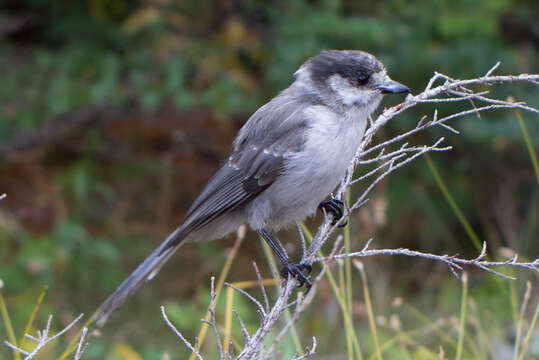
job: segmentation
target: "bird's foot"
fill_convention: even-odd
[[[283,278],[288,279],[288,275],[290,275],[296,279],[299,283],[298,287],[305,285],[308,290],[311,288],[312,284],[307,277],[312,270],[312,266],[307,264],[299,263],[301,264],[287,263],[281,270],[280,274]]]
[[[331,224],[333,226],[343,217],[344,213],[344,202],[340,200],[336,199],[332,197],[330,200],[321,202],[319,205],[319,208],[324,210],[328,213],[330,213],[333,217]],[[346,221],[339,225],[339,227],[344,227],[347,223]]]

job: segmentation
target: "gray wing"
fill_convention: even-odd
[[[234,144],[234,150],[228,160],[216,173],[211,179],[189,209],[183,223],[180,228],[183,234],[188,234],[199,229],[213,220],[247,202],[255,197],[271,185],[283,172],[286,159],[301,150],[305,141],[305,133],[307,122],[303,115],[303,110],[311,103],[299,102],[295,99],[277,97],[257,111],[248,121],[241,130]],[[184,237],[168,243],[167,248],[177,245]]]

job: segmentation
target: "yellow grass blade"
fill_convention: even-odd
[[[341,278],[344,283],[342,287],[342,291],[345,295],[348,314],[352,314],[352,282],[351,261],[350,257],[349,258],[344,259],[344,276],[341,276]],[[351,252],[350,237],[350,225],[351,219],[347,218],[347,223],[343,230],[344,245],[346,254]],[[346,332],[347,347],[350,360],[353,358],[352,348],[353,340],[350,333]],[[346,204],[350,204],[350,188],[348,188],[345,194],[345,200]]]
[[[232,311],[233,306],[234,294],[233,289],[229,287],[227,290],[227,294],[225,318],[225,334],[224,339],[223,350],[225,354],[229,353],[229,346],[231,338]]]
[[[238,235],[233,247],[229,254],[226,262],[220,275],[216,289],[216,302],[222,288],[225,279],[227,275],[233,260],[244,238],[245,234],[245,227],[243,226],[238,229]],[[64,360],[76,349],[82,330],[82,328],[69,344],[66,349],[59,358],[59,360]],[[207,326],[202,326],[198,336],[199,342],[199,347],[201,347],[207,332],[208,328]],[[90,327],[93,321],[99,310],[99,307],[90,318],[86,322],[83,327]],[[209,321],[211,316],[208,311],[205,320]],[[193,357],[189,360],[193,360],[196,355],[192,354]]]
[[[360,272],[363,284],[363,288],[369,323],[375,344],[375,347],[378,360],[382,360],[382,355],[377,335],[377,331],[375,322],[374,317],[374,313],[370,296],[367,280],[366,272],[362,263],[362,262],[355,260],[354,263],[355,266]]]
[[[346,298],[346,294],[342,294],[331,271],[328,266],[325,275],[330,284],[334,294],[338,301],[341,308],[344,324],[345,322],[345,332],[347,339],[347,346],[349,345],[348,341],[351,341],[352,345],[354,351],[348,349],[348,353],[349,359],[353,357],[353,353],[355,353],[358,359],[362,360],[362,355],[357,335],[356,335],[352,320],[351,313],[348,309]],[[306,239],[311,243],[313,238],[312,234],[302,222],[301,227]],[[318,251],[319,256],[324,257],[323,251]]]
[[[38,311],[46,293],[48,286],[44,286],[44,287],[33,309],[32,313],[30,317],[23,333],[23,335],[20,340],[21,345],[22,344],[24,343],[26,338],[25,339],[24,334],[29,334],[30,331]]]
[[[518,321],[516,328],[517,330],[514,349],[513,358],[514,360],[518,359],[520,345],[522,333],[522,326],[526,310],[531,294],[531,285],[530,281],[527,281],[525,294],[523,299],[519,316]]]
[[[463,342],[465,334],[467,313],[467,304],[468,282],[468,277],[466,272],[464,272],[461,277],[462,281],[462,286],[463,288],[461,300],[461,309],[459,325],[458,339],[456,360],[460,360],[462,356],[463,348]]]
[[[538,321],[539,313],[539,303],[538,301],[532,320],[528,329],[527,334],[523,342],[521,347],[521,351],[518,357],[518,360],[521,360],[524,356],[527,350],[530,341],[534,333],[536,326],[538,326],[539,325]]]
[[[233,261],[245,236],[246,229],[244,225],[238,229],[238,235],[233,247],[228,255],[227,260],[219,277],[216,288],[215,293],[216,296],[215,301],[217,303],[218,298]],[[206,335],[209,328],[207,325],[203,325],[198,335],[198,340],[199,350],[202,346]],[[210,322],[211,316],[209,310],[204,320]],[[194,360],[196,356],[193,352],[188,360]]]
[[[223,349],[224,349],[224,353],[228,353],[230,348],[230,343],[232,339],[231,334],[232,317],[233,313],[232,311],[233,307],[234,299],[234,289],[228,286],[227,291],[227,297],[225,317],[225,322],[224,333],[225,333]],[[252,280],[250,281],[243,281],[232,283],[230,284],[239,289],[246,289],[259,286],[259,280]],[[273,279],[263,279],[261,283],[265,286],[269,286],[279,284]]]
[[[123,343],[119,343],[114,346],[112,350],[112,356],[114,359],[121,360],[142,360],[142,357],[128,344]]]

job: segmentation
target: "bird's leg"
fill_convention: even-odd
[[[330,213],[333,217],[331,225],[335,225],[344,215],[344,202],[335,198],[331,196],[330,200],[324,201],[319,204],[319,209],[324,210],[328,213]],[[338,226],[342,227],[346,226],[347,222],[344,222]]]
[[[274,252],[279,258],[284,267],[282,268],[280,273],[282,277],[286,279],[290,275],[298,280],[300,288],[304,283],[308,290],[312,285],[308,278],[306,277],[305,272],[306,272],[308,276],[312,269],[311,265],[305,264],[296,264],[291,261],[288,257],[282,245],[276,237],[271,235],[264,229],[260,229],[258,232],[260,236],[264,239]]]

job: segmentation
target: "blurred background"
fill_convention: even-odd
[[[415,94],[423,89],[435,70],[457,78],[480,77],[500,59],[499,74],[537,73],[539,69],[539,3],[535,0],[442,0],[432,1],[372,0],[268,1],[256,0],[72,0],[0,0],[0,192],[9,195],[0,202],[0,267],[1,291],[17,338],[21,336],[44,285],[49,287],[34,324],[43,327],[49,313],[55,314],[54,329],[60,329],[80,313],[91,314],[134,267],[180,222],[187,208],[227,154],[235,134],[252,112],[293,81],[293,72],[308,58],[325,49],[361,49],[375,54],[386,65],[392,78],[409,86]],[[414,145],[431,144],[443,135],[455,150],[431,155],[431,168],[423,158],[395,173],[376,188],[369,203],[349,219],[353,247],[360,250],[367,239],[374,237],[373,247],[405,247],[428,252],[475,257],[478,243],[487,241],[492,259],[505,259],[516,251],[523,261],[539,256],[539,186],[515,111],[497,111],[453,121],[461,136],[434,128],[411,139]],[[194,342],[209,301],[209,278],[220,274],[235,239],[226,240],[185,246],[153,281],[145,285],[90,342],[86,359],[148,359],[187,359],[186,349],[164,325],[158,306],[166,303],[171,320]],[[380,343],[391,342],[383,354],[390,359],[436,359],[441,345],[447,356],[454,356],[463,285],[441,264],[411,258],[377,257],[364,260]],[[519,278],[512,282],[469,268],[466,359],[512,359],[522,295],[529,279],[534,290],[522,324],[528,324],[537,305],[538,282],[531,272],[503,270]],[[322,281],[317,298],[295,329],[304,346],[317,336],[319,359],[348,359],[340,307],[327,281]],[[272,277],[259,239],[249,231],[226,278],[231,282],[256,279],[250,261],[256,260],[264,277]],[[374,352],[361,278],[354,272],[353,319],[365,359]],[[389,122],[378,142],[411,128],[422,115],[432,115],[434,107],[419,106]],[[515,83],[491,89],[502,99],[510,96],[539,107],[539,87]],[[251,331],[257,327],[256,308],[238,296],[233,304]],[[539,117],[531,114],[521,114],[534,148],[539,149]],[[297,231],[281,234],[293,259],[301,256]],[[41,358],[54,360],[66,348],[67,338],[50,345]],[[281,345],[281,358],[290,359],[298,347],[291,339]],[[459,210],[451,206],[432,173],[437,170]],[[539,335],[531,338],[527,358],[539,359]],[[453,112],[470,104],[440,107],[441,114]],[[211,358],[217,353],[209,338],[203,350]],[[12,359],[12,353],[1,344],[0,358]],[[224,301],[218,303],[218,323],[222,321]],[[403,98],[386,99],[383,106],[391,106]],[[241,341],[240,327],[234,324],[233,335]],[[313,232],[321,214],[307,224]],[[0,325],[0,340],[8,338],[5,327]],[[469,228],[456,216],[460,210]],[[360,184],[351,194],[358,194],[365,184]]]

